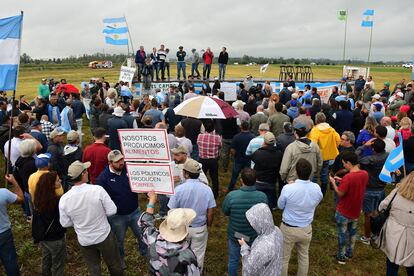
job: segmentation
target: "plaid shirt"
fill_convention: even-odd
[[[221,137],[213,132],[209,133],[203,133],[198,135],[197,142],[199,149],[199,157],[203,159],[207,159],[218,158],[219,154],[219,151],[222,146],[222,142]]]
[[[45,134],[48,140],[50,139],[50,133],[57,127],[51,123],[51,122],[43,120],[40,121],[42,128],[42,133]]]

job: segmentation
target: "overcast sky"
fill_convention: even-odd
[[[230,56],[241,56],[245,54],[256,56],[277,57],[301,57],[341,59],[342,55],[344,32],[344,22],[337,19],[337,11],[344,8],[349,10],[346,54],[347,58],[367,59],[370,29],[360,27],[363,12],[367,9],[375,9],[373,36],[372,60],[411,60],[414,54],[413,16],[414,12],[413,0],[331,0],[258,0],[254,1],[238,0],[113,0],[1,0],[0,18],[18,14],[21,9],[25,12],[22,51],[36,58],[62,57],[71,55],[90,54],[97,52],[116,53],[126,52],[126,47],[106,45],[102,34],[104,18],[119,17],[125,14],[128,21],[135,51],[141,44],[148,50],[163,43],[169,48],[175,50],[180,44],[188,51],[192,48],[202,49],[210,46],[216,54],[222,46],[227,46]]]

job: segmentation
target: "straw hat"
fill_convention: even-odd
[[[176,209],[172,209],[168,212],[168,216],[160,225],[159,230],[162,237],[166,240],[170,242],[179,242],[185,239],[188,234],[188,228],[189,226],[196,216],[196,212],[194,210],[187,208],[180,208]]]

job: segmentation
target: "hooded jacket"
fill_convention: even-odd
[[[246,218],[258,235],[250,248],[247,244],[241,247],[241,252],[243,266],[242,270],[243,276],[247,276],[251,275],[258,276],[262,275],[265,276],[270,275],[274,276],[281,275],[283,252],[283,235],[279,228],[274,225],[272,214],[268,206],[263,203],[259,203],[250,208],[246,213]]]
[[[283,156],[281,165],[280,172],[281,179],[287,182],[296,181],[297,177],[295,165],[300,158],[303,158],[309,161],[312,165],[312,175],[317,174],[320,170],[322,166],[323,161],[321,153],[318,145],[306,138],[302,138],[293,142],[286,148]]]
[[[340,141],[340,137],[338,133],[327,123],[321,123],[315,126],[314,126],[309,134],[309,139],[311,140],[319,146],[324,161],[330,160],[334,160],[339,153],[338,148]]]

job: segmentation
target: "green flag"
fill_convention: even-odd
[[[338,19],[342,21],[345,21],[347,18],[347,11],[345,10],[339,10],[338,13]]]

